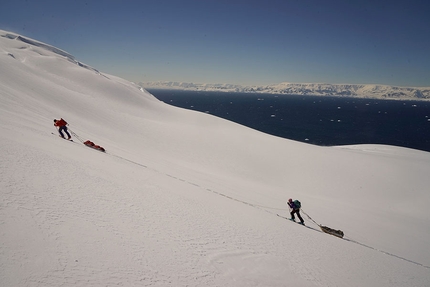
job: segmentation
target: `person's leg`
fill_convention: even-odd
[[[298,210],[296,211],[298,218],[299,218],[301,223],[304,224],[304,221],[300,214],[300,210]]]
[[[63,131],[63,127],[59,127],[59,129],[58,130],[61,137],[64,138],[64,135],[62,131]]]
[[[64,131],[67,135],[69,140],[71,137],[71,135],[70,135],[66,126],[62,127],[64,128]]]
[[[293,209],[290,213],[291,217],[291,220],[295,220],[295,216],[294,215],[295,211]]]

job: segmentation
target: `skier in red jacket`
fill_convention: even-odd
[[[63,130],[67,135],[69,140],[71,139],[71,136],[68,131],[67,127],[68,123],[63,119],[61,118],[60,120],[54,119],[54,126],[58,127],[58,130],[61,137],[64,138]]]

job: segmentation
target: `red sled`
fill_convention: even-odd
[[[92,141],[88,140],[84,142],[85,145],[89,147],[100,151],[105,152],[105,149],[102,147],[98,145],[95,145]]]

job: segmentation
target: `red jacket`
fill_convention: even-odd
[[[63,127],[61,126],[66,126],[67,124],[67,122],[61,118],[61,119],[56,121],[54,124],[54,126]]]

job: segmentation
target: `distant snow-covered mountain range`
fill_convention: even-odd
[[[146,89],[178,89],[183,90],[206,91],[233,92],[260,93],[280,94],[301,95],[328,96],[339,96],[365,98],[394,99],[409,100],[430,100],[430,87],[402,87],[383,85],[378,85],[368,84],[364,85],[346,84],[301,83],[291,83],[285,82],[278,84],[259,86],[245,86],[230,84],[201,84],[181,82],[168,82],[163,81],[159,82],[154,82],[138,83]]]

